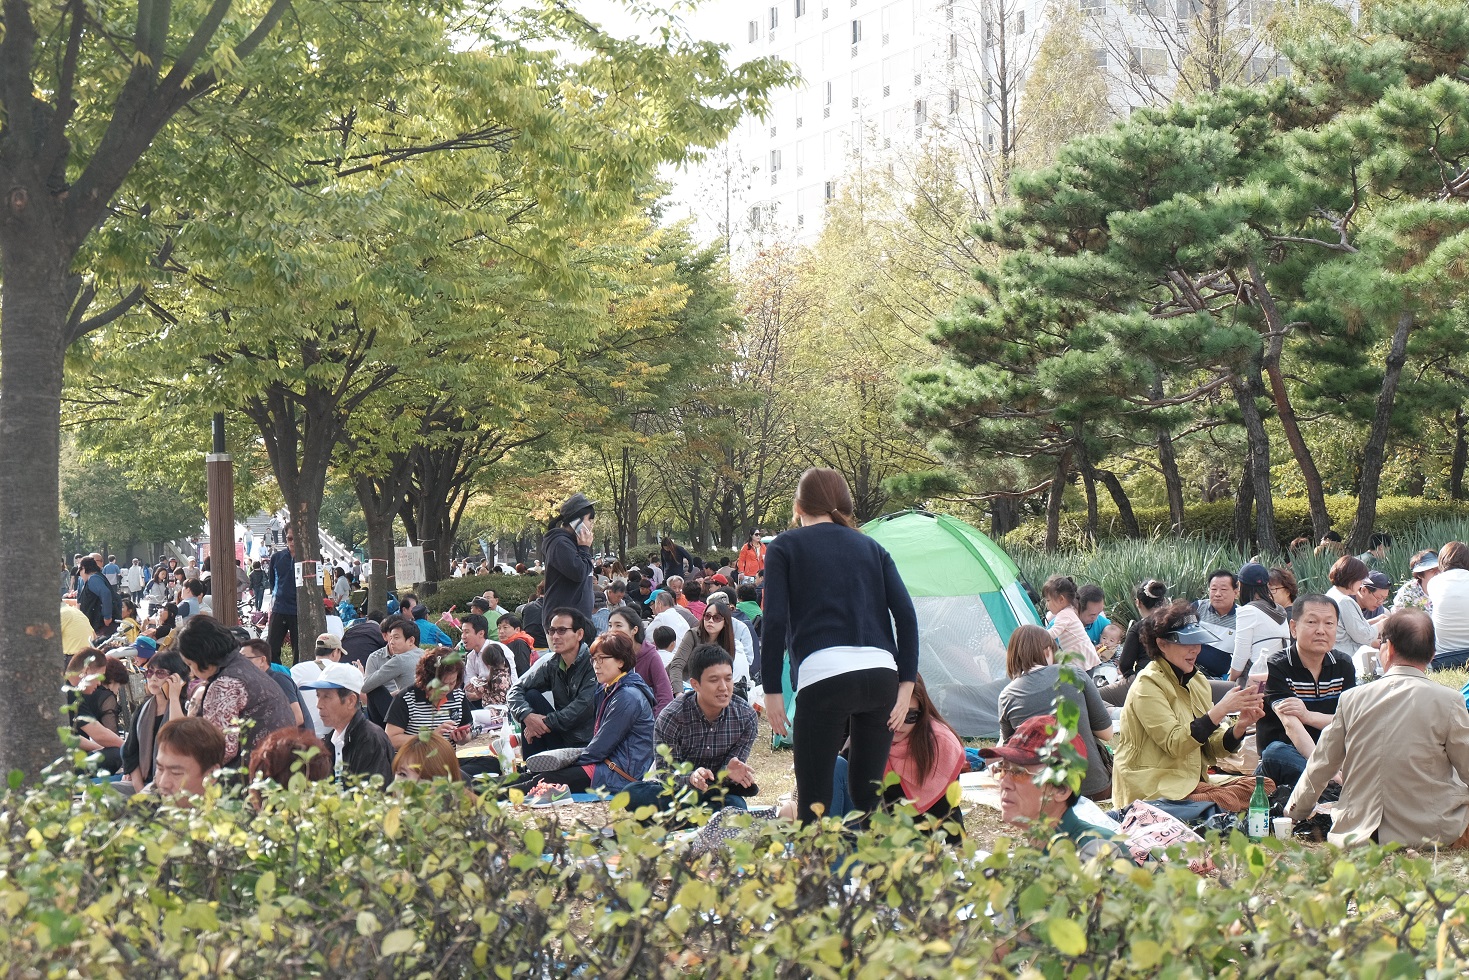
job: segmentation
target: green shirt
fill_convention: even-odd
[[[1110,861],[1120,858],[1132,860],[1129,852],[1122,844],[1118,836],[1107,830],[1085,821],[1076,814],[1074,808],[1068,807],[1062,815],[1053,840],[1064,837],[1073,842],[1079,858],[1084,862],[1097,858]]]

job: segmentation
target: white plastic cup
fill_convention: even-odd
[[[1279,817],[1273,819],[1272,824],[1274,836],[1279,840],[1288,841],[1292,838],[1294,821],[1288,817]]]

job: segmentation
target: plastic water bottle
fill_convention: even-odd
[[[1261,840],[1270,834],[1270,803],[1265,791],[1264,775],[1257,775],[1255,787],[1249,803],[1247,819],[1247,834],[1250,839]]]

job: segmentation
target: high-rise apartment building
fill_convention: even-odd
[[[979,168],[1006,156],[1021,127],[1022,95],[1043,38],[1054,24],[1064,24],[1093,66],[1104,72],[1114,114],[1170,98],[1184,65],[1198,66],[1201,52],[1220,50],[1216,83],[1260,81],[1289,70],[1268,45],[1270,19],[1293,8],[1296,0],[762,0],[725,0],[717,9],[718,40],[730,45],[733,62],[771,55],[794,64],[803,81],[776,96],[768,119],[747,119],[721,151],[712,155],[695,182],[695,211],[719,233],[729,233],[737,249],[771,235],[808,244],[820,234],[826,202],[834,198],[844,177],[859,163],[881,166],[881,157],[929,138],[958,142]],[[1339,0],[1355,16],[1358,0]],[[1190,69],[1188,85],[1198,85],[1200,72]]]

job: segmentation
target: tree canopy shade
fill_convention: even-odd
[[[1469,113],[1469,11],[1440,4],[1412,3],[1380,8],[1362,38],[1317,40],[1293,48],[1295,74],[1264,88],[1230,88],[1164,109],[1138,111],[1125,124],[1067,145],[1053,167],[1015,180],[1014,201],[984,231],[1008,252],[997,270],[979,274],[982,290],[934,328],[949,356],[944,366],[914,374],[904,409],[931,436],[935,449],[963,467],[996,455],[1053,460],[1049,540],[1054,545],[1061,490],[1073,469],[1084,476],[1107,455],[1157,441],[1160,463],[1179,427],[1222,424],[1244,428],[1246,450],[1239,513],[1254,511],[1257,546],[1275,548],[1269,428],[1272,412],[1305,479],[1318,534],[1328,520],[1312,451],[1296,420],[1296,404],[1367,425],[1360,457],[1359,508],[1349,545],[1360,550],[1370,535],[1388,436],[1413,422],[1397,415],[1399,385],[1410,359],[1455,358],[1461,352],[1463,311],[1457,289],[1469,236]],[[1415,405],[1433,404],[1434,391],[1419,388]],[[1095,495],[1089,486],[1089,507],[1095,527]]]
[[[330,452],[351,401],[348,374],[385,379],[397,373],[367,353],[388,332],[468,329],[458,315],[502,277],[535,276],[562,297],[585,288],[566,251],[568,227],[585,229],[622,207],[659,166],[719,141],[745,112],[763,110],[766,92],[788,79],[785,69],[764,61],[727,69],[717,45],[692,43],[671,29],[652,45],[613,39],[560,3],[507,14],[498,5],[434,0],[411,4],[305,0],[149,0],[109,4],[2,0],[0,52],[0,325],[0,536],[9,555],[59,555],[56,464],[63,357],[69,344],[143,307],[153,324],[126,328],[199,353],[203,334],[219,341],[196,374],[176,380],[213,383],[212,408],[254,401],[277,443],[271,457],[302,541],[311,542],[322,488],[313,451]],[[13,625],[0,640],[0,671],[13,696],[0,725],[0,767],[36,771],[56,754],[55,596],[46,577],[28,575],[24,561],[0,562],[0,618]],[[253,392],[230,389],[246,366],[257,375]],[[419,161],[447,158],[466,170],[419,169]],[[558,45],[585,52],[575,64],[550,53]]]

